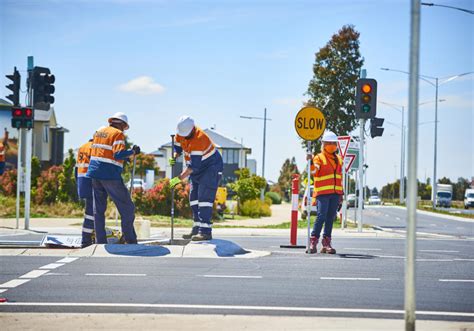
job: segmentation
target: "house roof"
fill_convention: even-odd
[[[12,106],[13,106],[10,102],[0,98],[0,110],[10,111]]]
[[[149,154],[159,157],[159,156],[163,157],[164,155],[164,153],[159,149],[154,151],[153,151],[149,153]]]
[[[250,151],[251,149],[232,139],[227,137],[224,135],[218,132],[214,129],[205,129],[204,131],[210,138],[218,148],[229,149],[245,149]],[[171,142],[169,142],[159,147],[162,148],[171,147]]]

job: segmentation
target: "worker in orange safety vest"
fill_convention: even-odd
[[[317,218],[310,239],[309,253],[313,254],[316,253],[321,231],[324,225],[321,253],[335,254],[336,250],[331,245],[331,237],[333,225],[337,212],[340,208],[342,201],[343,192],[342,183],[342,176],[343,160],[337,153],[337,138],[336,134],[330,131],[326,131],[323,136],[321,152],[313,157],[310,153],[306,158],[311,161],[311,174],[314,179],[314,188],[313,197],[316,201],[317,211]]]

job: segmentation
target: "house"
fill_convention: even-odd
[[[204,130],[215,144],[223,158],[224,167],[222,184],[224,184],[236,180],[235,171],[241,168],[248,167],[248,162],[247,155],[251,153],[251,149],[236,141],[216,131],[214,128]],[[183,157],[181,156],[174,168],[172,174],[171,168],[168,164],[168,159],[172,156],[171,147],[171,142],[168,142],[155,151],[150,153],[150,154],[154,155],[158,166],[159,166],[162,177],[170,178],[178,175],[183,170]]]
[[[32,137],[32,148],[33,156],[37,156],[43,166],[57,165],[62,164],[63,160],[64,142],[64,133],[69,132],[68,130],[60,126],[57,121],[55,112],[53,107],[48,111],[35,110],[34,121],[34,125]],[[9,144],[12,147],[7,155],[7,166],[12,167],[16,167],[17,161],[17,154],[18,130],[11,127],[11,109],[12,105],[7,101],[0,99],[0,126],[2,133],[5,127],[9,132]],[[22,141],[26,141],[25,129],[23,130]],[[24,146],[22,149],[24,154]]]

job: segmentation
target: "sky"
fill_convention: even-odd
[[[263,117],[264,107],[268,112],[265,176],[275,182],[285,158],[295,157],[301,170],[305,165],[305,154],[294,128],[294,117],[307,97],[305,93],[312,77],[315,54],[343,25],[352,24],[360,34],[360,49],[368,77],[378,80],[378,100],[408,107],[408,76],[402,73],[382,71],[381,66],[408,72],[410,1],[393,0],[233,1],[69,0],[0,0],[0,65],[2,73],[1,97],[9,94],[5,77],[16,65],[25,78],[27,56],[33,55],[37,66],[49,67],[56,77],[55,108],[59,124],[70,130],[65,139],[65,148],[76,148],[87,140],[97,128],[105,124],[111,114],[120,111],[128,115],[130,124],[129,137],[145,151],[150,152],[167,142],[175,130],[177,119],[184,114],[193,116],[200,127],[212,127],[251,148],[260,174],[261,170],[263,121],[240,119],[240,115]],[[474,16],[460,11],[436,7],[422,7],[420,74],[442,78],[474,71]],[[439,99],[446,100],[439,103],[438,142],[438,178],[474,177],[474,75],[468,75],[439,86]],[[379,103],[376,116],[385,118],[383,137],[367,140],[367,186],[378,188],[399,178],[400,164],[401,112]],[[433,173],[435,88],[421,80],[419,102],[428,102],[420,107],[418,177],[423,181]],[[439,3],[474,10],[474,0],[444,1]]]

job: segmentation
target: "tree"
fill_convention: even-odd
[[[139,175],[142,180],[145,175],[146,175],[146,170],[155,170],[155,174],[160,169],[156,166],[156,162],[154,156],[150,154],[146,154],[142,153],[136,156],[137,160],[136,161],[136,175]]]
[[[227,184],[230,189],[236,193],[240,205],[249,200],[257,199],[260,195],[261,190],[266,187],[266,180],[262,177],[250,174],[250,170],[247,168],[241,168],[235,172],[238,178],[234,183]]]
[[[280,189],[280,190],[284,195],[287,201],[289,201],[289,190],[291,190],[292,182],[292,175],[295,174],[299,174],[299,171],[296,162],[295,157],[292,157],[292,159],[286,159],[284,162],[280,171],[280,175],[278,179],[278,185]]]
[[[58,200],[62,202],[76,201],[78,200],[77,195],[76,181],[75,179],[74,170],[76,162],[73,151],[72,149],[68,149],[68,157],[64,160],[62,170],[58,177],[59,186],[58,191]]]
[[[307,105],[313,105],[320,109],[324,113],[327,125],[327,129],[334,131],[337,135],[345,135],[354,130],[357,123],[355,117],[355,88],[364,60],[361,56],[359,49],[359,34],[352,25],[344,25],[338,33],[333,35],[328,43],[316,53],[315,63],[313,67],[314,76],[310,82],[306,93],[310,98]],[[320,144],[313,144],[313,148],[319,150]]]

